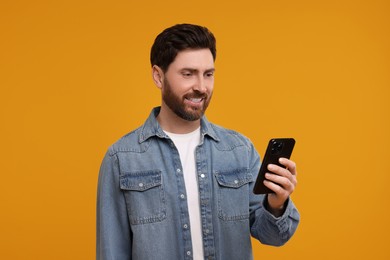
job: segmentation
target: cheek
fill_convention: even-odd
[[[207,87],[210,93],[213,91],[214,87],[214,79],[211,79],[207,81]]]
[[[187,91],[193,84],[194,83],[190,80],[178,79],[174,79],[170,81],[170,83],[171,87],[174,91],[179,93]]]

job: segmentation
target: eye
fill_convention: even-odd
[[[188,71],[184,71],[183,73],[182,71],[182,76],[187,77],[191,77],[192,75],[192,73]]]
[[[207,74],[206,72],[206,77],[213,77],[214,76],[214,72],[208,72]]]

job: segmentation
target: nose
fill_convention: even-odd
[[[204,75],[199,75],[201,76],[198,76],[193,88],[195,90],[199,92],[204,93],[206,92],[207,88],[206,82],[203,76]]]

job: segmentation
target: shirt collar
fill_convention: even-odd
[[[162,138],[168,138],[168,137],[164,132],[160,126],[156,118],[160,111],[161,107],[156,107],[154,108],[153,108],[149,116],[142,127],[139,137],[139,142],[141,143],[153,136],[156,136]],[[202,136],[208,136],[218,142],[220,140],[212,125],[207,119],[204,115],[201,119],[201,130]]]

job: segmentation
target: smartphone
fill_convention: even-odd
[[[273,191],[266,187],[263,182],[265,179],[265,173],[268,172],[267,168],[268,164],[273,164],[286,168],[279,163],[279,158],[283,157],[284,158],[290,159],[295,143],[295,139],[291,138],[274,138],[269,141],[259,172],[253,191],[256,194],[262,194],[273,193]]]

